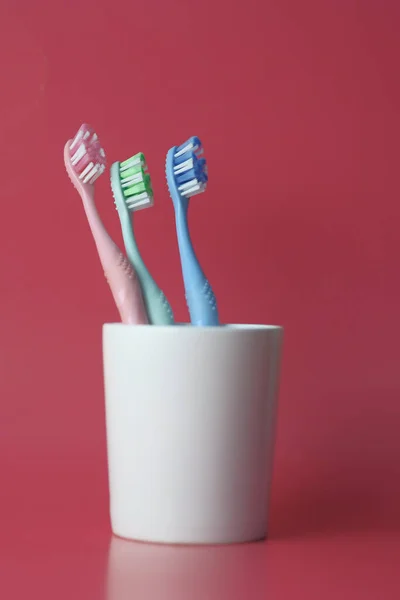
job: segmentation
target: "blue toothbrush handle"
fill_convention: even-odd
[[[187,207],[180,205],[176,211],[176,226],[179,249],[180,253],[186,300],[192,324],[198,326],[218,326],[219,322],[217,304],[215,296],[210,284],[204,274],[199,263],[194,251],[189,232],[187,220]]]
[[[215,295],[207,279],[203,275],[203,282],[198,281],[189,288],[185,286],[185,290],[186,300],[189,311],[192,324],[198,326],[218,326],[219,324],[217,305]]]

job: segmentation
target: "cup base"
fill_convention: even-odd
[[[267,532],[260,534],[244,538],[235,538],[233,535],[232,538],[218,539],[217,537],[200,540],[195,538],[183,540],[177,538],[163,539],[148,537],[133,537],[122,534],[115,529],[112,529],[112,533],[114,537],[130,542],[158,546],[178,546],[182,547],[193,546],[215,546],[242,545],[252,543],[261,543],[267,541],[268,537]]]

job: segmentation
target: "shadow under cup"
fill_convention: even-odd
[[[276,409],[283,331],[280,327],[256,325],[227,325],[218,327],[164,326],[105,324],[103,328],[103,350],[111,523],[114,534],[128,539],[171,544],[217,544],[243,542],[261,539],[267,535],[267,515],[274,446]]]

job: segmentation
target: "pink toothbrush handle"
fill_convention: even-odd
[[[120,314],[121,322],[129,324],[148,324],[148,320],[141,289],[139,281],[129,262],[110,238],[110,243],[104,243],[103,238],[99,243],[96,241],[97,246],[99,255],[104,271],[105,278],[108,282],[116,305]],[[93,236],[96,240],[96,234],[94,232]]]
[[[96,210],[93,199],[90,198],[90,192],[85,191],[82,197],[85,210],[103,269],[105,277],[108,282],[116,305],[120,314],[121,322],[129,324],[148,324],[148,320],[141,289],[139,281],[130,263],[110,237],[102,224]],[[96,211],[96,215],[93,215],[93,210]]]
[[[72,167],[69,154],[70,141],[65,145],[64,156],[65,166],[72,182],[81,197],[87,218],[104,272],[123,323],[130,324],[148,324],[148,319],[139,281],[130,263],[111,238],[105,228],[97,211],[94,199],[94,186],[90,184],[83,184]]]

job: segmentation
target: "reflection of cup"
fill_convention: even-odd
[[[251,600],[264,600],[268,597],[266,591],[266,561],[265,544],[243,544],[228,546],[175,546],[144,544],[113,537],[109,549],[106,589],[106,600],[132,600],[136,598],[146,600],[231,600],[235,598],[251,598]]]
[[[125,538],[147,541],[171,543],[226,543],[250,541],[265,537],[267,530],[267,506],[273,451],[276,398],[282,331],[279,327],[240,325],[204,328],[185,326],[162,327],[106,324],[103,330],[103,343],[108,454],[112,528],[115,534]]]

